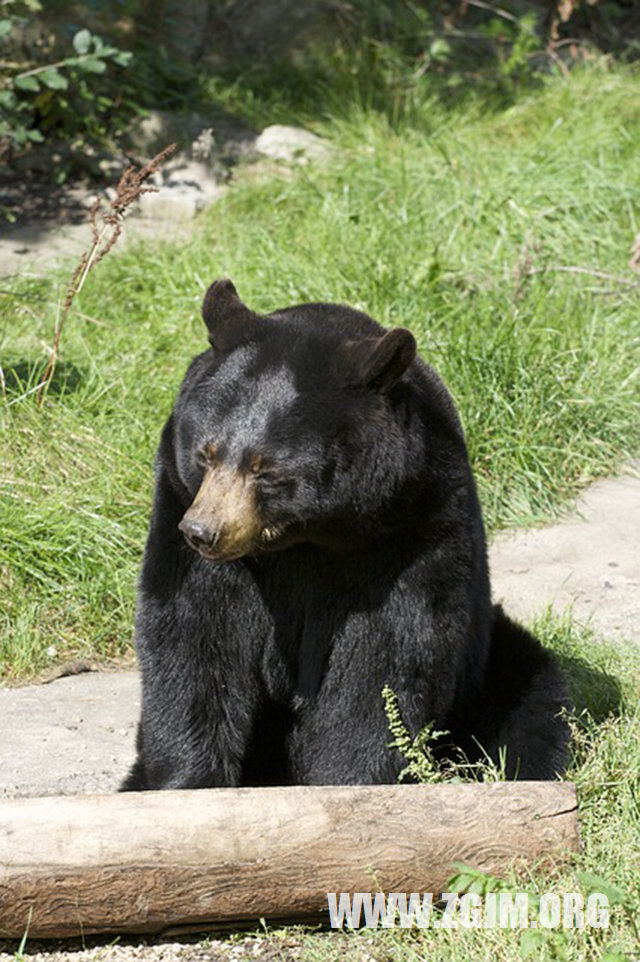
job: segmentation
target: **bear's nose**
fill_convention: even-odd
[[[203,522],[193,519],[183,518],[178,527],[182,532],[190,544],[195,548],[208,548],[212,547],[216,540],[217,532]]]

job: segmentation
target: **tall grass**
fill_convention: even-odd
[[[634,70],[598,68],[555,81],[509,110],[483,115],[478,106],[454,111],[426,102],[418,120],[392,129],[382,115],[357,108],[323,128],[335,147],[329,166],[242,180],[202,217],[193,242],[138,245],[104,261],[79,296],[66,326],[58,369],[46,405],[37,412],[32,394],[67,278],[15,282],[0,298],[0,356],[5,376],[0,477],[0,656],[5,677],[23,677],[70,653],[118,655],[130,645],[134,588],[151,500],[153,450],[189,358],[207,344],[197,310],[205,287],[215,276],[230,275],[247,302],[263,312],[301,300],[338,300],[365,309],[386,324],[408,325],[417,336],[422,355],[443,374],[461,411],[489,527],[526,524],[553,517],[588,480],[614,470],[638,445],[633,373],[640,290],[598,276],[554,270],[576,266],[625,277],[630,246],[639,228],[640,77]]]

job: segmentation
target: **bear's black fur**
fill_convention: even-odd
[[[416,356],[413,336],[403,328],[387,331],[364,313],[336,304],[306,304],[259,317],[241,303],[230,281],[218,281],[208,291],[202,308],[212,347],[192,361],[158,449],[155,500],[139,589],[136,642],[144,687],[137,760],[122,787],[126,790],[280,784],[394,783],[404,760],[392,749],[381,693],[386,684],[396,693],[403,720],[414,735],[430,721],[471,759],[481,756],[478,742],[494,760],[505,745],[508,777],[553,779],[566,764],[568,729],[559,711],[568,704],[565,686],[549,653],[491,603],[483,522],[459,421],[448,392],[435,372]]]

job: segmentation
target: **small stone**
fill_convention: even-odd
[[[328,144],[318,136],[301,128],[282,125],[273,125],[264,129],[256,140],[255,147],[257,152],[274,160],[292,163],[306,164],[311,160],[323,160],[327,158],[330,149]]]
[[[180,188],[173,188],[169,190],[164,189],[157,193],[144,194],[140,199],[140,208],[143,216],[157,220],[178,221],[191,220],[205,203],[197,190]]]

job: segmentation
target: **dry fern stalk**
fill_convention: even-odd
[[[63,307],[55,328],[52,348],[36,398],[39,407],[47,394],[54,374],[58,358],[62,331],[75,297],[81,290],[91,269],[103,259],[115,245],[121,235],[124,218],[129,207],[143,194],[157,191],[154,187],[144,186],[146,180],[158,170],[162,164],[176,149],[177,144],[170,144],[139,170],[131,166],[124,171],[117,187],[115,197],[106,205],[99,196],[89,213],[92,238],[91,244],[83,254],[71,277]]]

